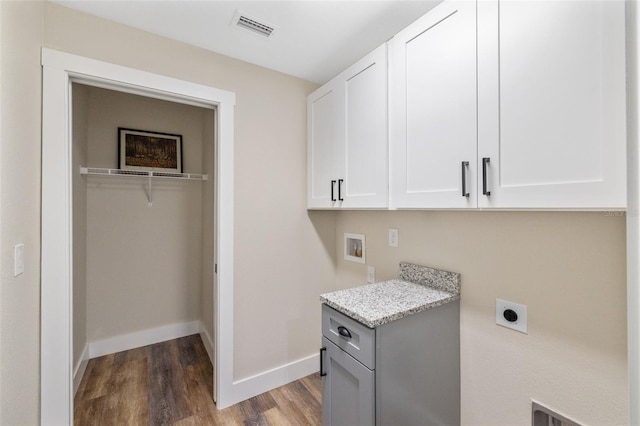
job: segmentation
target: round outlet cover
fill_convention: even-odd
[[[503,313],[503,315],[506,320],[510,322],[514,322],[517,321],[518,317],[517,313],[514,310],[510,309],[506,309]]]

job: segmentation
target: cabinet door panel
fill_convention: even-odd
[[[388,203],[388,160],[387,129],[387,82],[386,45],[383,45],[348,70],[344,85],[346,114],[345,123],[346,130],[345,135],[345,200],[342,207],[386,207]]]
[[[308,97],[308,208],[386,208],[388,204],[387,86],[386,43],[351,66]],[[331,201],[331,181],[336,181],[334,188],[334,198],[343,200]]]
[[[326,349],[324,367],[327,375],[323,377],[323,426],[329,426],[374,425],[375,421],[375,372],[368,369],[323,336],[323,345]]]
[[[487,207],[578,208],[625,207],[626,202],[625,170],[624,47],[624,1],[504,1],[480,3],[479,24],[479,95],[480,120],[479,127],[479,157],[491,157],[489,180],[490,197],[481,197],[478,205]]]
[[[392,168],[390,172],[392,189],[392,207],[422,207],[445,208],[475,207],[475,193],[468,198],[462,196],[461,161],[470,161],[470,168],[467,172],[467,187],[475,186],[476,132],[476,67],[475,2],[445,2],[400,33],[391,42],[391,109],[391,142]]]
[[[339,88],[329,84],[309,96],[308,103],[308,176],[308,207],[324,208],[331,207],[335,204],[331,199],[331,180],[337,180],[343,167],[342,157],[343,159],[342,148],[343,141],[341,137],[342,129],[342,114],[339,110],[340,104],[340,97]]]

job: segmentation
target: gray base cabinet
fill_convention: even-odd
[[[322,305],[323,343],[321,358],[323,381],[323,426],[351,425],[460,425],[460,390],[459,301],[455,301],[370,329],[326,305]]]
[[[374,407],[375,372],[366,367],[323,336],[323,348],[326,348],[324,367],[325,376],[323,382],[323,425],[373,425],[375,413]]]

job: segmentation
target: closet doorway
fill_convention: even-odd
[[[42,216],[41,301],[41,424],[71,424],[75,373],[87,353],[124,348],[136,339],[162,340],[164,335],[192,334],[193,327],[212,334],[211,354],[214,359],[214,393],[220,409],[229,405],[233,386],[232,373],[233,341],[233,117],[235,94],[218,89],[46,49],[42,50],[43,78]],[[142,103],[175,104],[179,110],[199,113],[202,138],[213,142],[200,144],[198,150],[188,152],[184,141],[185,167],[202,167],[197,174],[208,176],[200,182],[146,180],[145,184],[132,178],[108,178],[104,176],[80,176],[82,162],[91,167],[114,169],[112,153],[107,155],[107,142],[90,146],[89,134],[116,121],[114,117],[90,118],[75,115],[92,96],[112,98],[128,97]],[[91,328],[91,305],[85,304],[83,314],[82,299],[90,301],[93,283],[81,283],[83,277],[100,280],[111,273],[112,297],[126,297],[125,306],[138,293],[149,314],[158,298],[174,298],[176,303],[157,308],[173,315],[158,321],[158,312],[137,318],[113,312],[114,324]],[[117,272],[139,263],[155,269],[160,266],[148,261],[163,251],[164,256],[182,258],[181,275],[173,272],[174,281],[193,280],[201,284],[183,293],[170,286],[138,288],[132,285],[117,289]],[[119,258],[124,264],[114,264],[102,270],[92,262],[104,254],[94,247],[101,240],[117,239],[133,233],[136,255]],[[147,216],[167,214],[179,230],[158,229],[141,211],[142,206]],[[169,248],[162,243],[139,235],[152,232],[170,236],[177,247]],[[187,212],[173,199],[188,205],[198,204],[199,212]],[[132,269],[130,283],[150,275]],[[120,202],[100,200],[99,193],[120,197]],[[107,243],[112,260],[119,256],[112,241]],[[96,106],[102,115],[113,115],[113,109]],[[129,226],[128,222],[137,221],[133,232],[115,226]],[[135,322],[143,325],[135,330],[122,325]],[[193,257],[203,257],[209,249],[208,259],[194,262]],[[193,309],[199,310],[197,315],[180,316]],[[199,216],[201,223],[192,227],[190,221]],[[83,318],[87,326],[83,340],[81,323]],[[167,223],[164,217],[158,223]],[[128,242],[122,241],[122,250]]]
[[[214,222],[214,161],[215,109],[184,104],[72,82],[72,97],[73,309],[73,359],[74,393],[83,375],[87,361],[94,358],[199,333],[210,357],[214,362],[213,344]]]

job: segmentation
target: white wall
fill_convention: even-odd
[[[39,423],[39,406],[40,242],[41,118],[41,81],[40,52],[43,36],[43,2],[17,2],[1,1],[0,7],[0,261],[0,425],[33,424]],[[16,243],[24,243],[25,272],[16,278],[13,273],[13,250]]]
[[[279,73],[73,11],[51,3],[45,3],[45,43],[47,47],[126,66],[208,85],[236,93],[234,244],[235,248],[234,329],[234,376],[236,380],[266,371],[316,353],[319,343],[320,318],[318,296],[334,286],[334,217],[329,213],[306,214],[306,97],[317,85]]]
[[[338,212],[337,231],[338,284],[342,288],[366,282],[366,266],[342,260],[342,236],[344,232],[365,233],[367,264],[375,266],[378,281],[398,277],[398,262],[403,260],[461,273],[461,347],[462,423],[468,425],[522,425],[531,423],[531,399],[535,399],[584,424],[603,425],[628,425],[629,400],[627,392],[625,218],[604,213],[532,212],[504,212],[407,211],[401,212]],[[526,335],[495,325],[495,301],[496,297],[527,305],[529,329]],[[388,228],[399,228],[399,248],[387,246]]]
[[[82,176],[87,188],[87,335],[89,342],[176,323],[188,322],[200,319],[201,302],[202,240],[202,182],[153,180],[151,194],[153,206],[148,207],[148,181],[144,179]],[[202,173],[203,145],[214,145],[212,140],[204,141],[204,109],[191,106],[91,87],[88,91],[87,112],[87,165],[94,167],[118,168],[118,127],[162,132],[182,135],[182,155],[184,172]]]

